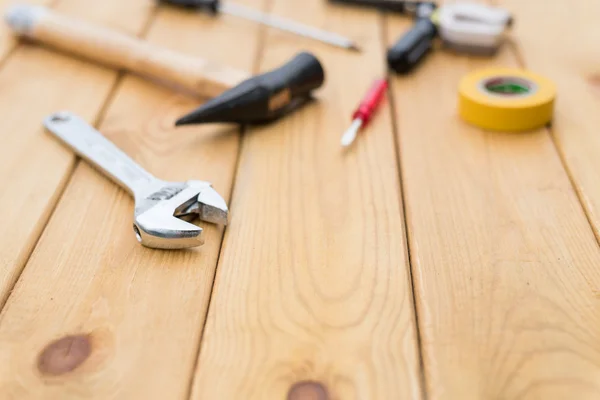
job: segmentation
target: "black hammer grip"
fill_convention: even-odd
[[[325,77],[324,71],[322,66],[318,59],[313,55],[307,52],[303,52],[298,54],[287,63],[280,67],[270,72],[260,75],[256,78],[270,93],[270,95],[274,95],[286,89],[290,91],[292,97],[304,96],[309,94],[313,90],[318,88],[323,84]]]

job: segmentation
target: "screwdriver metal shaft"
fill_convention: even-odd
[[[363,120],[359,118],[355,118],[350,127],[346,130],[341,139],[341,143],[343,147],[347,147],[351,145],[354,141],[359,131],[363,124]]]
[[[341,143],[343,147],[348,147],[354,142],[359,130],[369,122],[380,103],[388,86],[387,80],[381,79],[374,82],[367,94],[363,99],[353,115],[353,121],[351,125],[342,136]]]
[[[254,21],[271,27],[286,31],[305,37],[314,39],[328,44],[355,51],[360,51],[358,45],[351,40],[343,36],[299,23],[286,19],[268,14],[236,4],[229,2],[224,2],[218,4],[218,10],[224,13]]]

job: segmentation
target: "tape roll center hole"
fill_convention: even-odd
[[[502,96],[525,96],[531,94],[534,90],[534,84],[523,78],[511,77],[495,77],[487,80],[484,84],[484,88],[487,92]]]

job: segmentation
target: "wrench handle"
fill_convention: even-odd
[[[59,112],[49,116],[44,120],[44,124],[47,129],[71,148],[81,157],[108,176],[134,196],[141,194],[152,183],[158,180],[141,167],[116,146],[81,118],[69,112]]]
[[[212,63],[204,59],[190,56],[150,44],[137,38],[100,26],[75,19],[41,6],[16,5],[9,9],[5,16],[8,26],[17,34],[39,42],[59,50],[85,58],[116,69],[125,70],[184,90],[198,96],[212,98],[233,87],[249,77],[248,73]]]

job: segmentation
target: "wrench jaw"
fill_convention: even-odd
[[[152,193],[141,197],[136,197],[134,231],[139,242],[146,247],[162,249],[182,249],[200,246],[204,244],[203,229],[189,222],[190,218],[181,218],[177,211],[182,207],[188,206],[197,201],[198,189],[190,187],[182,183],[165,183],[153,188]]]
[[[137,239],[143,246],[158,249],[180,249],[196,247],[200,246],[204,244],[203,229],[193,224],[177,218],[172,215],[165,215],[160,209],[153,208],[135,217],[134,229]]]
[[[198,197],[198,203],[202,206],[199,214],[201,220],[216,224],[228,225],[229,221],[229,213],[227,205],[225,201],[211,186],[201,191]]]
[[[227,225],[229,222],[229,211],[225,201],[208,182],[200,181],[189,181],[185,183],[192,188],[198,188],[199,192],[196,200],[189,204],[184,204],[176,210],[176,216],[187,219],[197,217],[202,221],[217,224]]]
[[[205,181],[189,181],[184,184],[178,183],[169,184],[162,186],[158,190],[136,202],[134,230],[139,242],[146,247],[166,249],[180,249],[200,246],[204,244],[203,229],[191,223],[194,219],[199,218],[204,221],[219,224],[226,224],[228,220],[228,209],[224,199]]]

